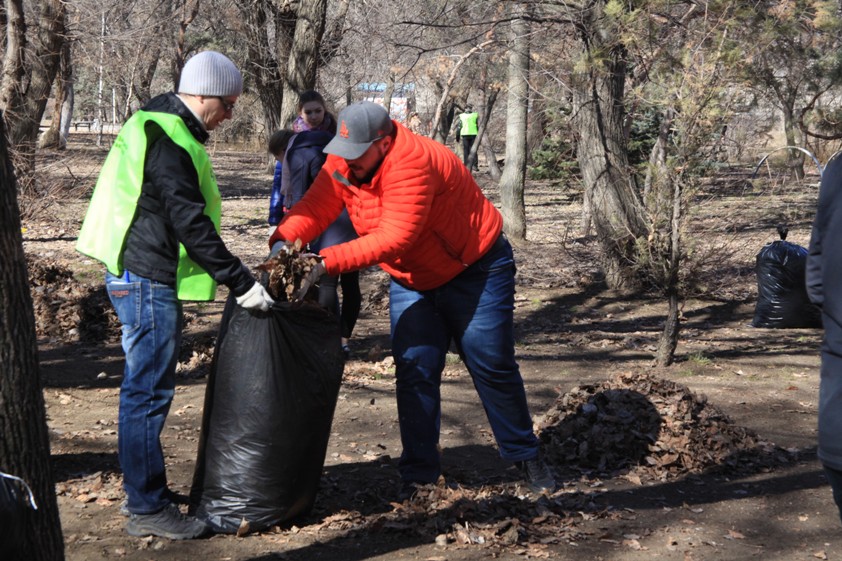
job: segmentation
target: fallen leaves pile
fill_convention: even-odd
[[[301,240],[297,240],[293,245],[287,247],[287,251],[280,251],[256,268],[268,274],[268,279],[264,284],[270,295],[277,301],[292,301],[294,295],[300,288],[302,280],[307,276],[315,265],[320,262],[321,258],[315,254],[302,252],[302,245]],[[316,286],[311,286],[303,300],[308,301],[318,301],[318,290]]]
[[[538,427],[547,459],[556,466],[577,469],[583,472],[612,476],[625,471],[638,483],[642,478],[664,481],[714,468],[729,472],[756,472],[762,469],[791,462],[794,454],[762,439],[750,430],[733,424],[729,417],[702,397],[696,396],[685,386],[647,374],[622,373],[601,384],[580,386],[561,396],[539,422]]]
[[[72,271],[54,261],[27,256],[27,265],[32,295],[37,337],[46,337],[64,342],[116,342],[120,340],[120,324],[112,307],[103,284],[97,287],[91,287],[74,279]]]

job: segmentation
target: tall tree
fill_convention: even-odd
[[[602,267],[608,285],[613,288],[633,287],[635,276],[629,273],[634,262],[635,240],[647,234],[642,207],[629,166],[625,127],[625,90],[628,69],[627,50],[617,29],[615,19],[605,13],[610,0],[595,0],[578,14],[577,37],[578,46],[576,70],[571,78],[573,89],[573,113],[578,134],[577,145],[577,156],[585,187],[585,211],[589,213],[602,249]]]
[[[285,78],[283,84],[283,103],[280,118],[280,123],[285,124],[291,122],[295,117],[297,113],[298,94],[306,90],[315,88],[317,73],[321,60],[319,55],[320,47],[326,24],[327,0],[300,0],[295,22],[295,29],[289,55],[286,66]]]
[[[19,536],[22,546],[17,558],[7,561],[59,561],[64,559],[64,546],[55,491],[50,463],[50,449],[44,404],[39,375],[34,315],[28,280],[25,256],[22,247],[21,226],[18,209],[15,177],[9,160],[3,123],[0,118],[0,366],[3,372],[0,378],[0,470],[19,477],[29,484],[34,493],[38,510],[26,509],[21,527],[25,529],[24,535]]]
[[[41,119],[44,113],[52,85],[59,67],[60,54],[65,35],[65,0],[41,0],[37,6],[38,16],[28,35],[22,7],[20,0],[5,0],[7,16],[6,52],[10,59],[8,72],[4,61],[3,83],[0,87],[0,107],[4,112],[8,133],[8,141],[15,153],[14,164],[18,178],[28,184],[32,178],[34,170],[34,155]]]
[[[499,183],[501,194],[501,209],[504,220],[504,230],[513,240],[520,241],[526,239],[526,227],[524,193],[526,174],[526,162],[527,120],[529,100],[529,77],[530,59],[529,34],[530,26],[524,16],[528,15],[525,6],[514,3],[512,11],[511,34],[511,45],[509,54],[505,166]]]

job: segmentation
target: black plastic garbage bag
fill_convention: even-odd
[[[18,559],[23,545],[23,540],[26,536],[26,528],[24,524],[27,510],[37,508],[31,491],[24,481],[15,476],[0,471],[0,559],[7,560]]]
[[[758,298],[752,323],[753,327],[774,328],[805,328],[822,327],[820,310],[809,301],[806,290],[805,271],[808,250],[802,246],[786,241],[786,228],[778,228],[782,239],[768,244],[756,256],[756,270],[758,289]]]
[[[343,369],[338,319],[334,316],[313,304],[276,303],[268,313],[254,313],[237,306],[232,296],[226,304],[207,386],[198,456],[191,492],[191,512],[220,533],[234,533],[239,530],[258,531],[307,512],[314,503],[322,471]]]

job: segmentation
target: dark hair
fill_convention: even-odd
[[[296,134],[293,130],[287,129],[281,129],[271,135],[268,142],[268,152],[274,155],[277,155],[286,149],[292,137]]]
[[[298,108],[298,113],[300,113],[303,107],[306,103],[314,101],[320,103],[327,113],[327,108],[325,100],[321,94],[314,90],[305,90],[299,95]]]

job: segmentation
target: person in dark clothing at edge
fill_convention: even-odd
[[[174,396],[176,366],[182,334],[182,301],[213,301],[218,283],[225,284],[235,296],[237,304],[249,310],[267,311],[274,302],[239,259],[230,253],[220,237],[221,197],[205,146],[210,132],[232,115],[236,101],[242,92],[242,76],[232,61],[220,53],[205,50],[186,61],[177,92],[158,95],[124,124],[102,168],[75,249],[106,264],[107,292],[122,324],[122,344],[126,359],[119,404],[118,447],[129,516],[126,531],[133,536],[155,535],[175,539],[199,538],[209,531],[203,522],[182,513],[175,501],[177,497],[168,487],[160,435]]]
[[[511,245],[502,233],[503,219],[453,152],[440,143],[418,135],[392,119],[382,106],[363,100],[340,111],[338,132],[324,150],[329,156],[306,195],[287,214],[269,240],[271,248],[300,239],[309,243],[346,209],[360,238],[321,250],[323,260],[312,268],[295,297],[300,298],[324,273],[339,274],[377,264],[391,276],[390,295],[391,346],[396,368],[396,394],[402,447],[399,468],[402,484],[397,498],[410,499],[419,485],[436,483],[442,473],[439,447],[441,418],[441,377],[450,345],[453,340],[471,376],[485,410],[502,457],[517,465],[531,491],[538,493],[552,492],[557,485],[540,452],[539,440],[534,433],[523,382],[515,356],[514,323],[515,264]]]
[[[818,455],[831,486],[834,499],[842,520],[842,246],[838,242],[842,237],[842,158],[835,158],[828,165],[822,175],[816,214],[812,229],[806,266],[806,278],[807,292],[811,302],[821,308],[824,333],[821,349],[818,426]]]

